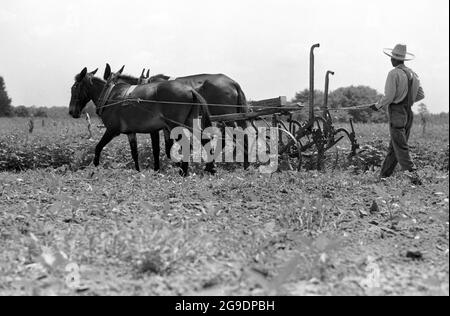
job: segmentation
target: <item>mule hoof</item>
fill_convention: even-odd
[[[181,175],[179,176],[185,177],[185,178],[189,176],[189,172],[187,171],[180,170],[179,174]]]

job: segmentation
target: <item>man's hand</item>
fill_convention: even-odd
[[[374,111],[378,111],[379,110],[377,106],[377,104],[372,104],[370,107],[370,109]]]

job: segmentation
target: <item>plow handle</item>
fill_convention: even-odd
[[[320,47],[320,44],[316,44],[311,47],[310,56],[310,95],[309,99],[310,113],[310,121],[314,121],[314,99],[315,95],[314,86],[314,49]]]
[[[329,88],[330,75],[334,75],[336,73],[332,71],[327,71],[325,79],[324,101],[323,110],[323,117],[330,121],[331,121],[331,117],[328,110],[329,109],[328,106]]]

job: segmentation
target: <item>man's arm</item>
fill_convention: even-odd
[[[395,78],[395,74],[392,70],[388,75],[385,86],[385,93],[384,97],[380,100],[376,106],[378,110],[393,103],[394,99],[395,99],[396,89],[397,88]]]

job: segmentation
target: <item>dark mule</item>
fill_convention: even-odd
[[[98,113],[106,128],[106,132],[97,146],[95,152],[94,166],[99,166],[100,152],[112,139],[121,134],[134,135],[138,133],[153,133],[165,129],[169,130],[180,126],[192,128],[194,119],[199,118],[201,111],[204,128],[211,126],[209,110],[203,97],[191,87],[179,82],[173,81],[149,84],[133,87],[132,92],[128,83],[116,83],[116,75],[112,74],[108,82],[93,76],[96,72],[88,73],[86,67],[81,73],[77,75],[73,86],[69,112],[72,117],[77,118],[81,117],[81,112],[88,102],[92,100],[96,105]],[[102,99],[109,100],[123,100],[125,96],[130,99],[140,99],[154,103],[141,103],[129,101],[127,105],[119,104],[114,104],[115,102],[103,102]],[[130,145],[136,168],[139,171],[137,144],[131,137]],[[187,176],[189,163],[185,161],[181,163],[183,175]],[[206,171],[214,173],[214,162],[207,164]],[[157,102],[167,102],[186,103],[181,105]],[[118,74],[122,73],[123,69]]]
[[[145,68],[144,68],[140,77],[139,78],[131,77],[125,75],[119,74],[115,77],[118,83],[125,83],[133,85],[139,85],[148,84],[150,80],[150,68],[145,74]],[[159,172],[160,168],[160,131],[150,132],[152,143],[152,151],[154,159],[154,170]],[[107,81],[113,74],[111,68],[109,64],[107,64],[105,69],[104,78]],[[128,136],[130,145],[136,143],[137,145],[137,137],[136,133],[129,133]],[[170,138],[169,131],[164,133],[168,135],[169,140]],[[168,150],[170,151],[172,147],[173,142],[170,142],[171,146]],[[166,145],[168,142],[166,139]],[[167,156],[170,158],[170,155]]]
[[[176,78],[174,80],[190,86],[202,95],[208,104],[210,104],[209,109],[211,115],[220,115],[240,113],[247,113],[248,111],[246,96],[238,83],[224,74],[202,74]],[[146,82],[154,83],[161,82],[170,82],[171,77],[162,74],[153,76],[148,79],[146,77]],[[120,76],[119,78],[131,84],[139,84],[140,79],[130,76]],[[248,142],[246,138],[244,145],[244,167],[248,169]],[[170,152],[173,142],[166,134],[165,140],[167,157],[170,157]],[[236,124],[244,130],[249,126],[248,122],[244,121],[226,124],[233,126]],[[159,144],[159,134],[157,135],[152,135],[152,144],[155,143]],[[229,105],[236,105],[236,107],[230,107]],[[228,106],[214,106],[216,105],[226,105]],[[225,144],[221,147],[225,149]]]

